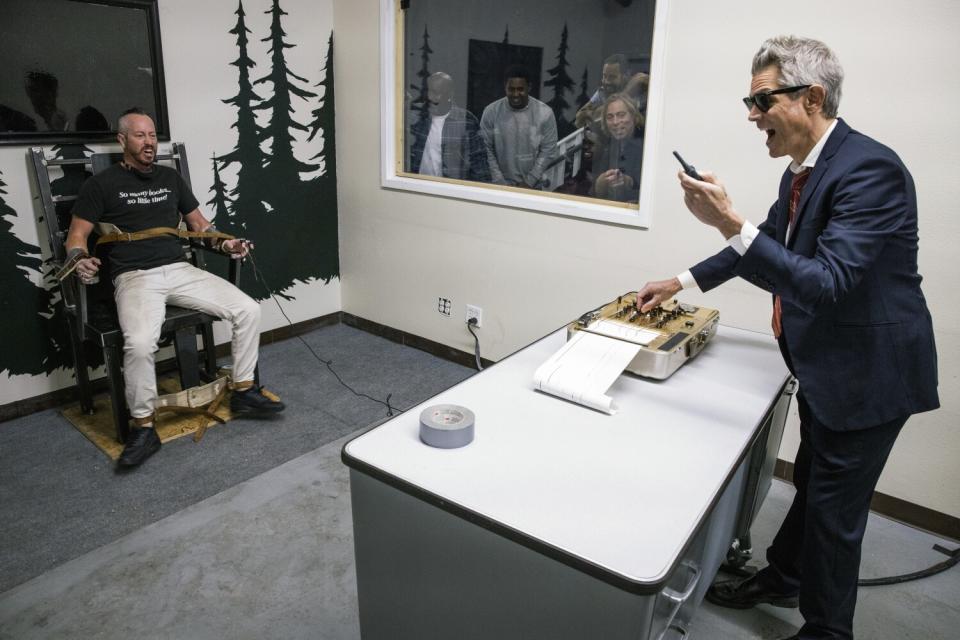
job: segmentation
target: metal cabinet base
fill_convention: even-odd
[[[747,471],[744,463],[728,483],[726,490],[692,540],[663,589],[645,594],[631,593],[562,562],[563,551],[556,550],[557,559],[527,546],[520,535],[516,541],[444,510],[354,469],[350,472],[361,630],[364,640],[409,640],[568,639],[596,638],[633,640],[685,638],[684,630],[724,556],[733,533]]]

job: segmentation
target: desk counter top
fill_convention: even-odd
[[[565,343],[565,330],[557,331],[440,394],[348,442],[342,453],[345,464],[365,472],[521,541],[632,584],[653,585],[664,580],[743,457],[766,413],[778,398],[789,375],[774,340],[768,335],[722,326],[709,346],[665,381],[653,381],[626,374],[619,377],[609,391],[621,409],[613,417],[533,390],[534,370]],[[464,448],[448,450],[432,448],[419,441],[419,415],[424,407],[442,403],[460,404],[476,413],[476,439]]]

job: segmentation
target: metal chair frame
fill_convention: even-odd
[[[61,301],[66,312],[81,408],[88,414],[94,414],[93,393],[83,343],[91,342],[103,350],[113,419],[118,441],[125,442],[129,434],[129,413],[126,405],[122,372],[123,336],[119,326],[108,326],[90,314],[90,291],[74,273],[60,283]],[[212,324],[217,318],[201,312],[167,304],[165,319],[161,329],[161,344],[168,340],[173,342],[182,389],[187,389],[213,379],[217,371],[216,352]],[[59,269],[66,260],[65,243],[68,229],[62,228],[56,210],[57,203],[75,200],[78,194],[52,195],[49,168],[85,164],[95,174],[121,159],[122,153],[96,153],[86,158],[66,159],[47,157],[42,148],[34,147],[29,150],[33,172],[37,185],[54,268]],[[157,155],[156,162],[171,161],[189,186],[190,182],[186,151],[183,143],[173,143],[171,153]],[[196,267],[205,268],[204,252],[211,250],[199,242],[184,242],[184,253]],[[240,282],[237,261],[230,260],[229,280],[236,285]],[[196,339],[198,333],[203,340],[203,366],[202,370]]]

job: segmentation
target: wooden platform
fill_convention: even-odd
[[[117,441],[115,428],[113,422],[109,396],[104,394],[94,399],[94,413],[90,415],[85,414],[78,403],[62,410],[61,414],[89,440],[114,461],[118,459],[123,449],[123,444]],[[156,428],[162,443],[166,443],[181,437],[194,434],[204,425],[207,429],[220,424],[204,416],[180,415],[163,413]],[[162,395],[180,391],[179,380],[173,377],[158,380],[158,392]],[[232,420],[232,416],[229,409],[229,393],[221,404],[215,414],[226,421]],[[273,399],[279,399],[268,391],[264,390],[264,394]]]

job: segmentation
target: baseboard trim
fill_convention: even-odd
[[[960,541],[960,518],[915,504],[880,492],[875,492],[871,504],[871,510],[876,513],[908,525],[918,529],[924,530],[935,535]],[[775,466],[774,475],[781,479],[792,483],[794,464],[778,458]]]
[[[291,324],[288,324],[265,332],[261,334],[260,341],[260,345],[270,344],[281,341],[307,333],[318,328],[335,325],[342,322],[343,312],[338,311],[323,316]],[[225,346],[229,348],[229,345],[222,345]]]
[[[441,343],[347,313],[342,311],[342,322],[347,325],[395,342],[418,349],[445,360],[471,368],[476,368],[475,357],[473,353],[469,353]],[[481,363],[484,368],[495,362],[481,357]]]

